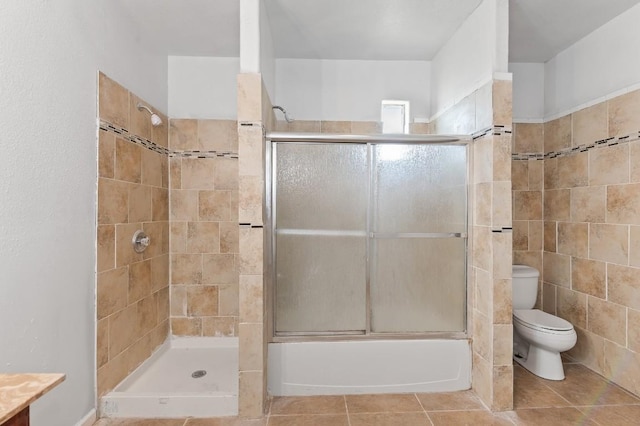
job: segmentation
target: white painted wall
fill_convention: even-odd
[[[430,61],[389,61],[276,59],[276,91],[275,104],[283,106],[293,118],[303,120],[380,121],[381,100],[386,99],[410,100],[412,118],[429,118],[430,80]]]
[[[260,72],[260,62],[261,58],[260,45],[260,0],[240,0],[240,71],[243,73],[256,73]]]
[[[272,33],[270,24],[266,9],[265,2],[261,0],[260,5],[260,72],[262,75],[263,82],[272,102],[274,101],[276,92],[275,81],[276,77],[275,76],[275,56]]]
[[[545,64],[541,63],[509,63],[509,70],[513,76],[513,122],[528,122],[539,123],[543,121],[544,115],[544,86],[545,76],[544,74]]]
[[[239,58],[192,57],[176,56],[169,56],[168,61],[168,91],[169,117],[174,118],[211,119],[237,119],[237,75],[239,71]]]
[[[0,142],[3,160],[0,176],[0,372],[60,372],[68,374],[66,381],[33,405],[32,422],[34,426],[73,426],[95,407],[95,239],[96,145],[96,82],[99,69],[140,95],[160,110],[166,111],[166,57],[155,56],[142,46],[134,25],[126,20],[109,0],[77,1],[12,0],[0,2]]]
[[[545,120],[560,116],[636,88],[640,85],[640,33],[637,29],[637,25],[640,20],[640,4],[620,15],[576,43],[546,63],[545,68]]]
[[[504,0],[484,0],[436,55],[432,62],[432,78],[431,113],[434,117],[454,105],[492,79],[495,71],[501,73],[507,72],[508,40],[508,3]]]

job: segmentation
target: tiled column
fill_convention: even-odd
[[[267,107],[263,107],[263,88],[260,74],[238,74],[238,126],[239,148],[239,206],[238,210],[240,227],[239,246],[240,255],[239,266],[239,417],[249,418],[262,416],[265,409],[266,389],[266,353],[264,295],[263,264],[264,224],[263,213],[264,191],[264,141],[262,111]]]

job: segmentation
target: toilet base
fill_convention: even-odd
[[[530,344],[528,349],[528,353],[526,359],[520,358],[514,356],[514,360],[519,364],[532,373],[537,376],[545,379],[559,381],[565,378],[561,357],[559,352],[552,352],[537,346]]]

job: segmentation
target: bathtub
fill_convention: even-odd
[[[468,339],[452,340],[392,340],[272,343],[268,345],[268,390],[271,395],[284,396],[363,394],[386,393],[441,392],[464,390],[471,388],[471,361],[472,357],[470,343]]]
[[[159,418],[211,417],[235,416],[238,414],[238,338],[197,337],[193,338],[170,338],[148,359],[113,390],[100,399],[100,417]],[[201,371],[207,371],[203,376]]]

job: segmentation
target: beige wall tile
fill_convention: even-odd
[[[152,127],[152,141],[161,146],[167,148],[169,147],[169,125],[170,121],[168,117],[162,113],[156,110],[156,114],[160,116],[162,123],[161,125]]]
[[[514,146],[513,153],[539,153],[544,152],[544,136],[543,131],[544,125],[535,123],[514,123]]]
[[[197,120],[189,119],[171,119],[169,127],[169,145],[170,149],[179,151],[198,150],[197,125]]]
[[[152,295],[140,300],[136,303],[137,311],[137,320],[136,324],[138,325],[138,338],[139,338],[151,331],[156,326],[158,317],[157,310],[157,303],[154,296]]]
[[[492,244],[491,231],[490,227],[478,226],[473,227],[472,244],[472,258],[473,266],[480,268],[487,271],[493,271],[492,254]]]
[[[264,408],[263,379],[263,371],[240,371],[239,376],[239,417],[244,418],[257,418],[263,416]]]
[[[98,173],[99,177],[110,178],[114,178],[115,156],[115,135],[102,130],[99,131]]]
[[[219,157],[215,159],[214,179],[215,183],[215,189],[220,190],[238,190],[238,183],[239,167],[237,159],[229,158]]]
[[[195,286],[187,286],[187,315],[191,317],[198,316],[214,316],[218,315],[218,286],[209,286],[197,285]]]
[[[570,195],[571,213],[571,220],[575,222],[604,222],[605,218],[606,204],[606,187],[602,186],[589,186],[591,187],[573,188]]]
[[[502,324],[500,325],[493,325],[493,363],[495,366],[512,365],[513,349],[512,341],[513,337],[513,326],[510,324]]]
[[[129,186],[129,222],[141,222],[150,221],[152,217],[152,207],[151,186],[133,184]]]
[[[581,328],[573,326],[577,334],[577,344],[570,350],[567,353],[571,358],[585,365],[591,369],[603,375],[604,363],[604,339],[603,338]]]
[[[130,142],[120,138],[116,138],[115,161],[115,165],[114,174],[116,179],[136,183],[141,183],[141,154],[142,148]]]
[[[134,263],[129,266],[128,305],[147,297],[152,294],[151,273],[151,261],[149,260]]]
[[[529,171],[528,169],[529,161],[518,160],[514,160],[511,162],[512,170],[511,174],[512,176],[511,181],[513,190],[525,191],[529,189]]]
[[[235,256],[232,254],[205,254],[203,257],[203,273],[202,282],[205,284],[230,284],[237,283],[238,275],[235,263]]]
[[[261,275],[240,275],[239,286],[239,320],[242,322],[248,322],[255,323],[264,321],[263,300],[263,279]]]
[[[529,190],[542,190],[544,182],[544,161],[538,160],[528,160],[529,178]]]
[[[240,371],[260,370],[264,370],[263,338],[264,332],[262,323],[239,323],[239,367]]]
[[[475,311],[472,319],[473,323],[473,348],[474,352],[483,358],[489,360],[493,360],[493,327],[491,319],[481,314],[479,311]]]
[[[239,251],[240,255],[239,266],[239,270],[240,274],[263,274],[263,229],[259,228],[241,228],[239,231]]]
[[[513,220],[542,220],[542,191],[513,191],[513,197],[514,206],[513,211]]]
[[[128,222],[128,184],[124,182],[116,181],[108,179],[98,178],[98,223],[103,224],[109,224],[124,223]]]
[[[170,222],[171,244],[171,253],[186,253],[187,227],[187,222]]]
[[[571,147],[571,137],[572,125],[571,116],[569,115],[544,123],[544,153],[555,151],[558,151],[562,149]]]
[[[220,253],[239,253],[239,229],[238,222],[220,222]]]
[[[489,362],[474,352],[473,357],[472,382],[472,388],[480,398],[485,405],[490,406],[492,405],[493,387],[492,385],[493,381],[493,377],[492,368]]]
[[[558,190],[549,190],[544,192],[544,219],[547,220],[570,221],[570,190],[566,189],[560,189]]]
[[[568,288],[570,285],[570,256],[548,252],[544,252],[543,256],[544,270],[543,278],[545,282]]]
[[[553,315],[556,315],[556,292],[557,286],[553,285],[554,284],[543,283],[542,302],[542,310]]]
[[[179,157],[174,157],[169,159],[169,187],[172,189],[181,189],[181,163],[182,159]]]
[[[352,134],[351,127],[351,121],[321,121],[321,132],[324,133],[347,134]]]
[[[511,135],[504,136],[498,136],[493,138],[493,177],[494,181],[511,181],[511,164],[512,160],[511,139]]]
[[[529,221],[513,221],[512,227],[513,229],[513,250],[528,250],[529,244]]]
[[[171,254],[171,284],[198,284],[202,282],[202,254]]]
[[[629,243],[630,241],[629,254],[629,265],[632,266],[640,267],[640,226],[630,226],[630,236]]]
[[[263,200],[264,184],[263,177],[259,176],[241,176],[240,179],[239,204],[238,208],[239,220],[242,223],[248,223],[263,224]]]
[[[543,221],[528,221],[529,229],[529,245],[528,250],[543,250]]]
[[[557,252],[557,222],[553,221],[544,221],[544,251],[549,252]]]
[[[619,96],[608,101],[609,117],[609,136],[624,136],[636,132],[640,129],[640,89],[635,91]]]
[[[188,253],[220,253],[219,223],[215,222],[189,222],[187,225],[187,246],[186,248]]]
[[[630,167],[630,182],[640,182],[640,141],[636,141],[634,142],[630,142],[629,145],[630,161],[629,159]]]
[[[476,225],[491,226],[492,213],[492,191],[493,183],[488,182],[486,183],[481,183],[474,185],[475,190],[474,215],[474,222]]]
[[[233,120],[197,120],[198,145],[197,149],[205,151],[230,152],[237,149],[238,140],[237,121]]]
[[[492,313],[493,295],[493,281],[490,273],[481,269],[476,268],[472,268],[475,287],[473,289],[474,294],[472,306],[488,318]]]
[[[128,267],[123,267],[118,269],[114,269],[106,272],[99,273],[97,276],[97,318],[101,319],[121,310],[127,306],[128,273]]]
[[[239,312],[239,291],[238,278],[236,278],[236,282],[232,284],[227,284],[219,285],[219,315],[224,316],[232,316],[237,324],[238,320]],[[237,335],[237,325],[235,328],[235,332]]]
[[[495,366],[493,369],[493,393],[491,409],[493,411],[509,411],[513,409],[513,365],[505,365],[503,366]]]
[[[589,183],[589,152],[584,152],[557,158],[558,188],[569,188],[585,186]]]
[[[589,228],[588,224],[584,223],[558,222],[557,229],[557,252],[561,254],[565,254],[578,257],[587,258],[588,254],[589,240]]]
[[[594,296],[602,299],[606,299],[606,264],[603,262],[578,258],[572,258],[571,265],[572,269],[571,278],[571,289]]]
[[[493,324],[509,325],[512,324],[512,308],[513,304],[512,299],[512,279],[493,279],[492,318]]]
[[[241,176],[264,176],[264,144],[262,128],[257,126],[241,126],[238,131],[239,145],[238,169]]]
[[[600,185],[629,183],[629,148],[628,144],[623,144],[615,146],[593,149],[588,152],[589,156],[589,185]]]
[[[163,161],[163,155],[148,149],[141,149],[141,182],[145,185],[160,187],[162,187]]]
[[[429,125],[429,123],[415,123],[415,122],[409,124],[409,133],[412,134],[429,134],[431,133],[431,129]],[[378,127],[377,132],[378,134],[382,132],[382,127],[380,123],[378,123]],[[356,123],[352,123],[352,128],[356,127]]]
[[[151,271],[152,291],[156,292],[161,289],[169,287],[169,254],[165,254],[151,259]]]
[[[202,336],[202,322],[201,318],[184,318],[171,318],[171,331],[174,336]]]
[[[108,362],[109,353],[108,352],[108,319],[105,318],[97,321],[96,338],[96,365],[98,369]]]
[[[231,191],[215,190],[213,191],[199,191],[198,200],[199,220],[204,221],[227,221],[232,219],[232,213],[230,207],[230,197]]]
[[[171,285],[170,290],[171,296],[171,300],[170,313],[172,317],[183,317],[187,315],[187,286],[181,285]]]
[[[198,197],[199,191],[193,190],[171,190],[170,195],[170,221],[194,221],[198,220]]]
[[[116,267],[119,267],[143,260],[143,255],[134,251],[131,241],[136,231],[142,229],[142,224],[138,223],[132,223],[130,224],[119,224],[115,226],[116,234]]]
[[[382,131],[382,125],[380,122],[370,121],[352,121],[351,124],[351,134],[365,135],[380,134]],[[410,124],[410,133],[414,133],[411,130],[421,131],[423,132],[427,130],[427,123],[411,123]],[[418,126],[414,125],[418,124]]]
[[[637,395],[640,394],[640,355],[605,339],[604,342],[604,375],[611,378],[612,381],[629,390]]]
[[[559,188],[559,181],[558,158],[549,158],[544,160],[544,169],[543,173],[544,177],[544,189],[546,190]]]
[[[607,102],[602,102],[578,111],[572,114],[573,129],[572,134],[572,146],[577,146],[586,144],[590,144],[596,141],[608,138],[608,106]]]
[[[480,183],[493,181],[493,136],[487,135],[475,140],[471,147],[473,150],[473,182],[477,184]]]
[[[113,124],[119,126],[129,129],[129,91],[102,73],[99,73],[99,92],[98,97],[99,107],[99,117],[104,120]]]
[[[98,396],[102,396],[114,388],[121,380],[125,378],[128,373],[128,366],[124,356],[117,356],[97,370],[97,386]]]
[[[216,159],[212,158],[182,158],[181,181],[182,189],[208,189],[213,190],[215,187],[214,182],[215,178],[214,177],[216,165]]]
[[[150,104],[132,93],[130,93],[129,100],[130,98],[129,107],[130,125],[129,132],[148,140],[152,140],[153,137],[152,132],[152,127],[150,115],[146,110],[139,110],[136,105],[140,103],[150,108],[155,112],[155,108]]]
[[[612,264],[607,264],[608,300],[640,311],[640,269]]]
[[[493,124],[510,126],[512,122],[512,82],[509,80],[494,80],[493,85],[493,100],[492,104],[493,108]]]
[[[636,353],[640,353],[640,311],[632,309],[627,309],[627,321],[626,328],[628,336],[628,348]]]
[[[170,298],[169,287],[166,287],[158,291],[153,294],[156,303],[156,307],[157,315],[156,324],[160,324],[165,321],[169,318],[170,306]]]
[[[636,224],[640,224],[640,184],[629,184],[627,185],[612,185],[607,187],[607,214],[606,219],[608,223]]]
[[[557,287],[557,315],[562,318],[570,322],[575,326],[586,329],[587,301],[587,295],[562,287]]]
[[[228,337],[237,336],[237,318],[232,316],[220,316],[216,317],[202,317],[202,332],[203,336],[222,337]]]
[[[511,227],[512,217],[512,197],[511,184],[508,180],[503,182],[495,182],[492,184],[493,188],[492,199],[492,228]]]
[[[492,240],[492,248],[493,252],[492,254],[493,258],[492,262],[493,268],[493,275],[494,279],[511,279],[512,275],[512,264],[511,260],[512,250],[512,234],[508,232],[495,233],[491,232]]]
[[[628,243],[629,239],[629,226],[623,225],[591,224],[589,228],[589,257],[593,259],[625,265],[628,265],[629,253]]]
[[[321,133],[321,121],[314,121],[296,120],[289,124],[288,131],[295,132],[304,132]]]
[[[131,305],[126,308],[113,314],[109,319],[109,358],[112,359],[136,341],[137,337],[138,324],[137,305]]]
[[[588,330],[593,333],[622,345],[626,345],[626,309],[622,306],[593,297],[588,297]]]
[[[97,228],[97,271],[100,272],[115,268],[115,225],[99,225]]]
[[[167,189],[154,187],[151,192],[152,200],[152,221],[165,221],[169,220],[169,193]]]
[[[543,271],[542,262],[542,253],[538,251],[518,251],[514,253],[513,264],[521,264],[533,267],[539,271]]]

